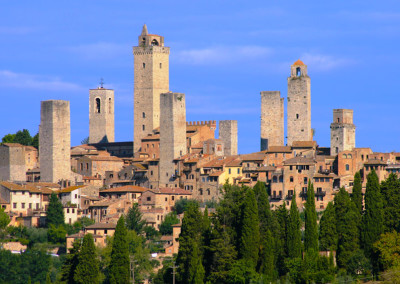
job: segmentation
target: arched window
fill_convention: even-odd
[[[340,118],[337,118],[337,123],[341,122],[340,121]]]
[[[151,43],[152,46],[158,46],[159,44],[157,40],[155,39],[153,39],[153,41]]]
[[[344,154],[343,153],[342,158],[346,159],[348,157],[346,156],[348,155]]]
[[[352,158],[352,154],[348,154],[347,156],[350,160]]]
[[[99,113],[101,112],[101,105],[100,98],[97,98],[95,99],[96,103],[96,112]]]
[[[283,175],[280,175],[279,178],[279,182],[282,183],[283,181]]]
[[[144,111],[142,114],[142,118],[146,118],[146,115]]]
[[[199,194],[202,195],[203,195],[203,189],[201,187],[199,190]]]
[[[210,195],[210,189],[209,188],[205,191],[207,191],[207,195]]]
[[[298,67],[296,69],[296,76],[301,76],[301,69],[302,68]]]
[[[109,112],[111,115],[112,111],[112,100],[113,99],[109,98],[109,106],[108,104],[109,108]]]
[[[347,164],[345,165],[346,171],[349,171],[349,164]]]

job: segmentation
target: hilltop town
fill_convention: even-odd
[[[311,82],[306,63],[299,59],[288,67],[288,89],[286,98],[277,90],[260,91],[261,120],[253,123],[259,123],[261,131],[259,152],[238,154],[238,120],[186,121],[186,102],[191,96],[173,92],[169,86],[169,63],[170,47],[164,46],[164,36],[149,33],[145,24],[136,44],[133,48],[134,66],[134,141],[122,142],[115,141],[114,123],[115,119],[114,90],[101,86],[89,90],[89,133],[87,143],[71,147],[70,105],[68,101],[54,99],[41,102],[38,148],[17,143],[1,143],[0,148],[0,205],[10,218],[10,226],[44,227],[51,194],[56,194],[62,204],[66,223],[71,225],[83,218],[91,219],[93,223],[76,233],[65,236],[67,249],[72,248],[74,241],[89,233],[95,236],[96,244],[105,247],[108,237],[114,234],[118,221],[122,215],[126,216],[135,203],[147,225],[158,230],[168,214],[174,211],[176,202],[183,200],[197,200],[203,209],[217,203],[223,195],[222,187],[227,184],[251,188],[261,181],[266,186],[271,210],[277,209],[283,204],[289,208],[294,199],[301,212],[305,209],[308,185],[313,184],[315,192],[315,207],[317,211],[324,211],[343,187],[350,195],[353,191],[355,173],[360,172],[363,194],[366,187],[368,174],[375,171],[381,183],[393,173],[400,177],[400,152],[380,153],[371,148],[357,148],[356,143],[356,126],[353,122],[353,109],[332,109],[331,137],[329,147],[319,145],[314,139],[314,130],[311,124]],[[172,256],[178,252],[183,213],[178,224],[173,225],[173,233],[163,239],[163,256]],[[286,116],[284,108],[285,99],[287,103]]]

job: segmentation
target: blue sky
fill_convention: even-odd
[[[308,72],[311,78],[312,108],[312,127],[316,129],[315,139],[320,146],[330,146],[330,126],[333,108],[354,108],[357,147],[370,147],[375,151],[399,151],[400,131],[400,87],[400,3],[396,1],[218,1],[135,1],[130,0],[40,1],[3,1],[0,6],[0,84],[1,92],[0,115],[0,137],[23,128],[28,128],[32,135],[37,132],[40,119],[40,100],[61,99],[71,101],[71,125],[72,145],[76,145],[88,135],[88,89],[97,87],[101,76],[105,79],[105,87],[115,89],[115,141],[131,141],[133,137],[133,63],[132,46],[136,45],[143,23],[147,24],[150,33],[159,34],[165,36],[165,45],[171,47],[170,64],[170,90],[176,92],[186,93],[187,120],[210,120],[237,119],[239,130],[239,153],[259,151],[260,138],[260,91],[279,90],[283,97],[287,97],[287,81],[292,63],[300,58],[308,65]]]

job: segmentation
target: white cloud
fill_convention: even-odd
[[[70,47],[65,48],[69,51],[79,55],[89,60],[98,60],[114,58],[122,54],[131,54],[131,49],[130,51],[131,45],[129,44],[119,44],[107,42],[100,42]]]
[[[208,48],[202,49],[195,49],[178,51],[175,56],[178,62],[187,64],[200,65],[214,65],[223,63],[236,62],[238,61],[255,59],[259,60],[260,58],[269,56],[273,50],[267,47],[257,46],[219,46],[217,47]]]
[[[25,89],[45,90],[50,91],[81,91],[85,89],[74,83],[65,82],[56,77],[52,77],[33,75],[29,74],[17,73],[11,71],[5,70],[0,70],[0,86],[5,87],[9,87]]]
[[[322,71],[328,71],[333,69],[351,65],[355,64],[355,61],[351,59],[341,58],[336,57],[328,55],[319,54],[313,53],[314,54],[308,53],[304,53],[301,57],[301,59],[305,64],[309,66],[315,70]]]

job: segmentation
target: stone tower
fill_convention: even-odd
[[[280,95],[280,91],[262,91],[261,94],[261,151],[267,150],[271,146],[284,146],[284,99]]]
[[[0,146],[0,180],[11,181],[26,181],[26,175],[25,152],[25,146],[18,143],[3,143]]]
[[[175,166],[173,160],[187,153],[186,138],[186,118],[185,95],[180,93],[175,93],[169,92],[161,94],[161,110],[160,133],[160,155],[159,172],[160,176],[159,180],[160,186],[171,186],[175,180]]]
[[[100,88],[89,90],[89,143],[103,143],[114,142],[114,90],[98,87]]]
[[[238,151],[238,131],[237,120],[221,120],[223,121],[219,121],[219,139],[221,139],[224,143],[224,155],[226,156],[237,155]]]
[[[41,120],[39,128],[39,152],[41,181],[44,182],[52,182],[57,183],[62,180],[69,180],[71,171],[70,152],[71,145],[70,130],[70,101],[56,100],[41,101]]]
[[[349,109],[333,109],[333,122],[330,126],[331,132],[331,155],[336,155],[340,152],[348,150],[351,151],[355,146],[355,131],[356,127],[353,123],[353,110]]]
[[[134,154],[140,150],[141,143],[141,139],[152,133],[152,130],[160,126],[160,94],[165,93],[169,91],[169,57],[170,47],[164,47],[164,37],[148,33],[146,25],[144,25],[143,29],[138,41],[138,46],[133,47],[134,61]]]
[[[290,147],[294,141],[312,141],[311,116],[311,89],[310,78],[307,74],[307,67],[301,60],[297,60],[291,67],[291,74],[288,78],[288,99],[287,109],[288,107],[287,116],[287,143]]]

